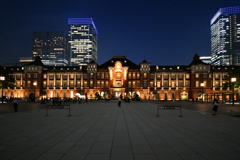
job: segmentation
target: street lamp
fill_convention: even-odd
[[[2,105],[3,103],[3,82],[5,79],[5,77],[4,76],[0,76],[0,81],[2,81]]]
[[[37,84],[36,80],[34,83],[33,81],[34,91],[34,97],[33,102],[35,102],[36,92],[36,88]]]
[[[231,80],[232,84],[233,82],[232,95],[232,105],[234,105],[234,82],[236,82],[236,77],[232,77]]]
[[[203,102],[203,91],[204,83],[201,83],[200,85],[202,88],[202,104]]]

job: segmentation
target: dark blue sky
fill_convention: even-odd
[[[219,8],[235,6],[240,5],[240,0],[57,0],[3,0],[0,4],[1,23],[0,28],[1,33],[0,40],[1,54],[0,63],[18,62],[20,57],[31,57],[32,39],[32,32],[43,31],[64,31],[67,35],[68,26],[67,24],[68,18],[93,18],[98,31],[98,63],[101,64],[112,58],[113,55],[125,55],[130,60],[138,64],[145,59],[153,65],[188,65],[192,60],[192,58],[196,52],[201,56],[206,55],[210,55],[210,20]]]

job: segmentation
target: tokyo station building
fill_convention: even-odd
[[[22,98],[30,98],[34,97],[39,98],[76,98],[76,95],[81,95],[85,98],[94,99],[96,93],[100,94],[103,99],[117,98],[120,96],[132,98],[133,94],[138,94],[141,99],[152,100],[183,100],[196,99],[206,101],[214,100],[212,98],[217,98],[220,100],[228,100],[232,99],[232,90],[229,88],[224,89],[223,84],[229,81],[225,76],[234,69],[240,69],[240,66],[213,66],[202,62],[197,54],[193,58],[192,62],[188,65],[170,66],[151,66],[151,63],[144,60],[138,64],[135,64],[124,56],[114,56],[103,64],[99,65],[93,61],[84,66],[44,66],[39,57],[36,57],[35,61],[32,62],[23,66],[4,66],[10,68],[15,80],[15,85],[14,89],[3,89],[3,96]],[[234,95],[235,101],[239,98],[236,90]]]

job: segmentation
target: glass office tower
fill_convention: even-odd
[[[36,56],[40,56],[41,59],[43,64],[49,66],[64,66],[68,65],[66,46],[66,38],[63,32],[33,32],[33,45],[32,52],[33,58],[34,60]]]
[[[212,65],[221,65],[223,66],[240,65],[240,6],[234,6],[236,7],[232,7],[220,8],[218,11],[211,20],[211,54],[212,56],[211,61]]]
[[[93,21],[92,18],[70,18],[68,19],[69,31],[68,38],[70,57],[70,65],[72,66],[81,65],[86,65],[93,60],[93,61],[97,62],[97,48],[98,44],[97,41],[97,30]]]

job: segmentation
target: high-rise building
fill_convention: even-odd
[[[32,55],[34,60],[36,56],[39,56],[41,58],[44,65],[53,66],[64,66],[68,65],[68,59],[66,48],[66,38],[63,32],[33,32],[33,42]]]
[[[219,65],[228,66],[235,65],[240,66],[240,6],[236,6],[232,7],[220,8],[216,14],[212,18],[210,23],[211,27],[211,54],[212,58],[211,59],[212,65]]]
[[[92,18],[70,18],[68,19],[69,31],[68,38],[70,57],[70,64],[71,66],[82,65],[80,66],[86,65],[93,60],[93,61],[97,62],[97,47],[98,49],[97,37],[98,33]]]

